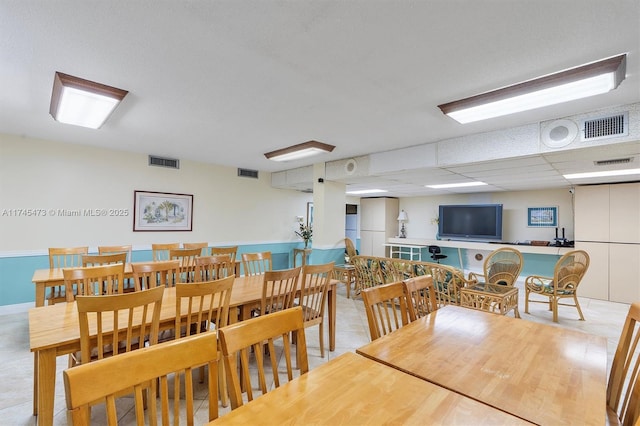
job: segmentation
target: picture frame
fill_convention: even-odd
[[[528,227],[558,227],[558,206],[551,206],[549,207],[528,207]]]
[[[307,215],[306,222],[307,226],[312,226],[313,224],[313,208],[314,210],[313,202],[307,202]]]
[[[133,231],[140,232],[159,231],[192,231],[193,207],[193,195],[187,194],[171,193],[134,190],[134,198]]]

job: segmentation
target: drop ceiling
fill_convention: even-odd
[[[424,184],[481,179],[489,186],[454,192],[517,190],[565,187],[575,184],[561,177],[562,173],[591,170],[595,161],[624,156],[632,158],[636,168],[640,167],[637,114],[640,97],[640,3],[636,0],[494,1],[285,1],[261,0],[168,2],[160,1],[3,0],[0,4],[0,75],[3,89],[0,98],[0,133],[149,154],[269,172],[297,169],[312,164],[387,155],[414,147],[435,147],[434,160],[422,165],[340,178],[351,189],[379,186],[395,196],[418,196],[443,192],[424,188]],[[463,126],[442,114],[437,105],[622,53],[627,53],[627,77],[615,91],[581,100]],[[96,131],[56,123],[48,114],[53,77],[56,70],[127,90],[129,94],[103,127]],[[541,123],[630,109],[636,113],[630,114],[630,137],[553,150],[540,145]],[[337,146],[333,153],[282,164],[267,160],[263,153],[314,139]]]

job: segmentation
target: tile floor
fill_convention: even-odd
[[[0,307],[0,346],[1,378],[3,385],[0,391],[0,424],[23,425],[35,425],[35,418],[32,414],[33,356],[29,350],[27,311],[31,306],[27,304]],[[567,307],[560,307],[559,324],[554,324],[545,304],[530,304],[530,314],[524,314],[524,291],[520,282],[520,312],[524,321],[532,321],[580,330],[589,333],[605,336],[608,340],[608,365],[610,366],[629,305],[584,298],[580,301],[586,321],[579,321],[575,308]],[[318,327],[307,329],[307,340],[310,369],[345,352],[353,351],[357,348],[369,342],[368,327],[361,298],[347,299],[344,286],[339,286],[337,301],[337,323],[336,350],[332,352],[325,351],[325,358],[320,357],[318,334]],[[55,412],[54,425],[66,425],[65,403],[62,372],[67,365],[67,357],[58,357],[58,371],[56,385]],[[206,391],[200,391],[197,396],[203,401],[198,408],[196,424],[206,423],[207,410]],[[135,424],[134,418],[126,415],[119,424]],[[97,418],[101,413],[100,408],[96,407],[91,413]],[[228,408],[220,407],[220,415],[224,415]],[[327,335],[324,342],[328,342]]]

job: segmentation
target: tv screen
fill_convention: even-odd
[[[467,240],[498,241],[502,241],[502,204],[475,204],[471,205],[439,205],[439,222],[438,229],[440,238]]]

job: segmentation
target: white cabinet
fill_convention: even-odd
[[[640,183],[602,185],[577,187],[575,202],[575,232],[576,248],[586,250],[590,257],[590,266],[577,293],[581,296],[626,303],[630,303],[640,300]]]
[[[388,238],[395,236],[398,232],[398,224],[397,219],[399,211],[399,200],[394,198],[364,198],[360,200],[361,215],[360,238],[360,251],[362,255],[388,257],[384,245]]]

